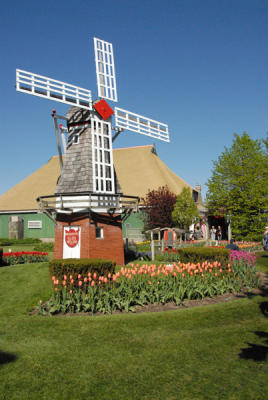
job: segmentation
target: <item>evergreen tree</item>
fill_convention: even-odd
[[[218,160],[213,162],[212,176],[207,183],[208,189],[207,198],[207,202],[209,209],[214,215],[221,214],[226,217],[229,212],[231,220],[231,224],[233,236],[237,239],[252,240],[259,240],[262,238],[264,229],[268,214],[268,154],[267,149],[263,148],[264,141],[250,139],[252,138],[245,132],[240,136],[235,133],[233,143],[230,149],[226,148],[223,153],[219,156]]]
[[[192,197],[190,188],[185,187],[182,191],[178,196],[172,214],[172,219],[176,226],[182,229],[189,229],[189,227],[199,215],[197,207]]]

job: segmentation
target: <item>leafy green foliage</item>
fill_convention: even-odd
[[[78,280],[78,274],[83,278],[88,275],[89,272],[93,274],[94,272],[98,275],[105,275],[109,273],[113,274],[115,270],[116,263],[114,261],[101,259],[67,259],[51,260],[49,263],[49,270],[51,277],[54,276],[60,281],[64,280],[64,275],[72,275],[74,280],[77,284]]]
[[[172,219],[172,213],[176,199],[176,195],[169,190],[167,186],[163,186],[158,188],[157,190],[148,191],[147,195],[142,200],[145,206],[144,220],[146,228],[147,229],[170,227],[174,226]]]
[[[43,242],[41,243],[40,243],[34,246],[33,250],[38,251],[53,252],[54,250],[54,243],[52,242]]]
[[[230,250],[214,247],[216,248],[202,247],[185,247],[178,249],[165,249],[162,254],[156,256],[157,261],[169,261],[167,262],[175,261],[175,262],[179,261],[185,263],[201,263],[207,261],[212,262],[216,261],[220,262],[222,266],[227,266],[230,261]]]
[[[24,244],[28,245],[33,244],[42,243],[40,239],[36,238],[15,239],[4,238],[1,238],[0,241],[0,245],[5,246],[19,245]]]
[[[209,209],[215,214],[221,214],[226,217],[228,212],[231,217],[231,221],[232,233],[236,240],[242,239],[247,240],[261,240],[262,238],[266,220],[268,215],[268,198],[267,194],[268,180],[268,154],[267,149],[263,149],[263,143],[258,140],[252,140],[247,133],[243,133],[242,137],[236,134],[231,149],[225,148],[224,152],[220,155],[217,161],[214,161],[213,167],[212,176],[207,183],[208,188],[207,199]]]
[[[172,219],[175,225],[182,229],[188,229],[189,227],[199,215],[197,207],[192,197],[191,192],[189,188],[184,187],[181,192],[178,196],[172,212]]]

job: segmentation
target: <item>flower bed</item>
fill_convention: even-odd
[[[253,251],[262,250],[263,246],[261,242],[252,242],[236,241],[235,243],[239,248],[241,250]],[[216,241],[211,241],[212,245],[208,247],[216,247],[225,248],[226,246],[229,242],[227,241],[219,241],[217,246],[216,244]]]
[[[29,252],[22,251],[20,252],[13,252],[3,253],[3,258],[2,256],[3,264],[6,265],[11,265],[27,263],[40,262],[48,261],[48,253],[46,252],[31,251]]]
[[[162,265],[132,265],[127,268],[123,266],[119,272],[105,276],[89,273],[85,275],[79,274],[75,280],[72,275],[64,275],[63,280],[59,280],[56,276],[52,276],[53,296],[45,305],[40,299],[39,312],[46,314],[64,313],[89,312],[94,313],[98,312],[111,313],[117,310],[124,311],[135,311],[135,305],[143,306],[148,304],[173,302],[177,305],[181,304],[184,299],[202,299],[207,296],[211,297],[217,295],[233,292],[240,292],[245,286],[249,289],[258,285],[255,266],[248,263],[248,259],[235,257],[224,269],[219,262],[187,263],[177,263]],[[255,260],[250,259],[250,263]]]

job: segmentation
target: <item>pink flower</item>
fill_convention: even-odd
[[[92,287],[96,286],[95,285],[95,281],[92,281],[91,284]]]
[[[80,279],[78,283],[79,287],[81,287],[83,283]]]

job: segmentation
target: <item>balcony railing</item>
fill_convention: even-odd
[[[139,197],[131,196],[127,196],[119,194],[102,194],[90,193],[72,193],[55,195],[43,196],[38,197],[37,200],[39,204],[39,208],[40,212],[44,212],[51,215],[51,216],[56,213],[60,213],[71,214],[77,212],[89,211],[107,213],[111,214],[118,213],[123,213],[138,210]]]

